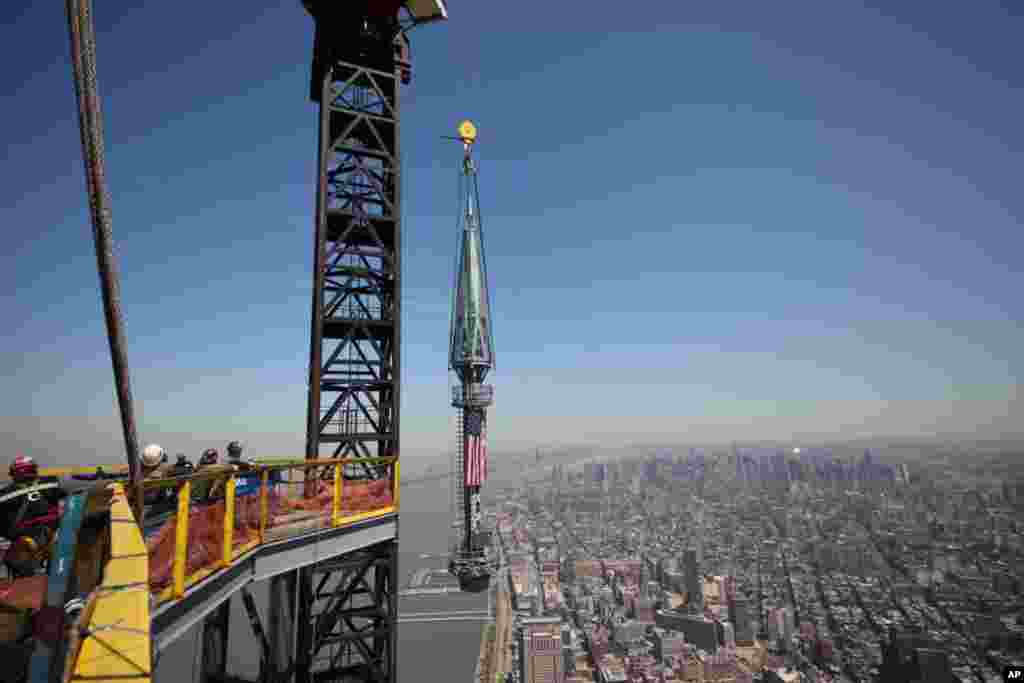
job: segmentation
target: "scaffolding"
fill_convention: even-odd
[[[451,514],[451,526],[452,530],[450,547],[453,551],[459,548],[465,523],[464,504],[465,497],[464,474],[464,434],[463,430],[464,416],[462,408],[457,408],[455,423],[455,441],[452,448],[452,456],[450,470]]]

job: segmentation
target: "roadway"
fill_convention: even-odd
[[[481,658],[476,680],[480,683],[488,683],[495,679],[496,674],[509,672],[511,665],[512,614],[509,592],[509,578],[500,537],[496,528],[493,543],[498,555],[497,569],[492,578],[491,586],[488,592],[488,613],[492,614],[492,603],[493,609],[494,639],[490,644],[485,642],[482,647],[489,646]]]
[[[411,613],[400,613],[399,618],[399,623],[423,623],[465,621],[489,621],[490,615],[488,611],[482,610],[452,610],[448,611],[425,612]]]
[[[399,592],[399,597],[434,596],[439,596],[463,592],[457,587],[450,587],[442,586],[440,587],[432,587],[404,589]]]

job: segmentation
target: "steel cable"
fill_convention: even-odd
[[[121,307],[118,269],[112,241],[110,203],[105,181],[102,121],[97,85],[95,36],[89,0],[66,0],[71,46],[71,54],[78,110],[85,174],[93,228],[93,236],[112,363],[134,501],[133,508],[138,522],[142,519],[142,495],[138,463],[138,443],[135,423]]]

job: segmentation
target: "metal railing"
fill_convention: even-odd
[[[150,563],[149,584],[157,605],[182,599],[189,588],[227,567],[262,544],[342,526],[398,510],[399,495],[397,458],[349,458],[311,461],[289,461],[226,472],[222,466],[183,477],[143,482],[148,497],[147,518],[155,511],[158,524],[147,523],[147,546]],[[346,466],[359,463],[383,467],[388,477],[376,480],[345,479]]]

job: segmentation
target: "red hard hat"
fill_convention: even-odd
[[[32,478],[37,476],[38,472],[38,468],[35,462],[30,456],[18,455],[10,467],[9,472],[12,479]]]

